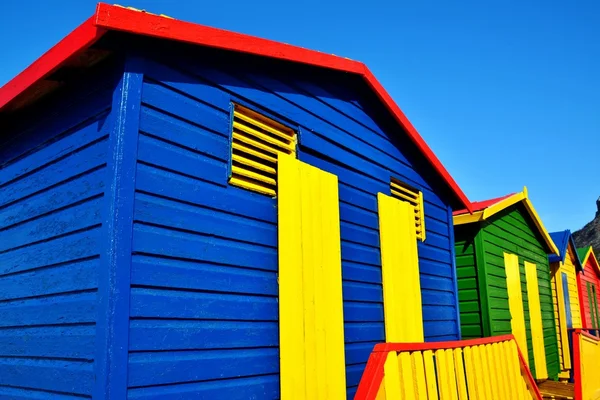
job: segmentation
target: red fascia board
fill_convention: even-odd
[[[484,210],[489,207],[516,194],[517,193],[512,193],[507,195],[500,197],[482,201],[476,202],[471,202],[471,209],[465,209],[454,211],[452,215],[459,215],[476,212]]]
[[[595,255],[593,251],[593,247],[590,247],[590,251],[591,253],[587,258],[587,264],[591,264],[594,271],[599,278],[600,276],[600,265],[598,264],[598,260]]]
[[[6,84],[0,90],[0,110],[1,110],[32,85],[48,76],[57,69],[67,60],[81,51],[85,50],[101,37],[106,31],[97,27],[94,22],[95,17],[91,17],[73,31],[44,54],[18,75]]]
[[[96,24],[103,28],[159,38],[175,40],[188,43],[273,58],[356,74],[361,76],[384,104],[430,163],[447,183],[464,206],[470,211],[471,203],[442,164],[393,100],[367,67],[363,63],[336,56],[251,36],[177,20],[100,3],[96,15]]]
[[[455,181],[437,157],[423,139],[412,124],[383,87],[365,65],[364,70],[362,75],[371,89],[372,89],[392,114],[396,120],[405,130],[417,147],[451,188],[452,190],[469,212],[473,212],[471,203]]]
[[[99,2],[95,16],[95,25],[106,29],[170,40],[244,53],[257,55],[336,70],[360,74],[364,69],[364,63],[332,55],[252,36],[178,20],[167,17],[110,5]]]
[[[177,20],[166,17],[102,3],[98,3],[95,15],[75,30],[0,90],[0,110],[28,88],[50,74],[69,58],[90,46],[106,32],[112,30],[176,41],[267,57],[360,75],[381,100],[418,148],[466,209],[471,212],[471,203],[442,164],[390,96],[363,63],[336,56],[251,36]]]

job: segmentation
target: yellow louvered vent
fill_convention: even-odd
[[[398,199],[409,203],[414,207],[415,223],[416,233],[417,239],[424,241],[426,236],[425,231],[425,222],[422,192],[415,189],[407,185],[393,179],[390,184],[392,196]]]
[[[257,113],[245,107],[235,104],[234,109],[232,140],[232,158],[230,184],[275,197],[277,185],[277,153],[283,153],[296,156],[296,132],[289,128],[271,119]]]

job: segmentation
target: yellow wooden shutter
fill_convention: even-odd
[[[424,209],[422,192],[396,180],[393,179],[390,184],[391,195],[396,198],[411,205],[413,214],[412,221],[416,234],[416,238],[424,242],[426,236],[425,227]]]
[[[281,153],[295,156],[296,150],[296,133],[291,129],[273,120],[259,114],[243,106],[235,105],[233,118],[231,152],[231,176],[229,182],[234,185],[272,196],[276,196],[277,178],[276,166],[277,160],[277,155]]]
[[[522,292],[520,271],[519,267],[518,256],[513,254],[504,253],[504,257],[509,303],[509,307],[511,315],[511,330],[522,353],[527,355],[528,351],[526,335],[525,319],[524,314]],[[526,357],[526,362],[529,362],[528,357]]]
[[[424,342],[421,294],[416,233],[414,226],[414,207],[407,202],[401,201],[379,192],[378,199],[380,238],[385,327],[386,342]]]
[[[527,286],[530,320],[532,343],[534,355],[534,360],[536,375],[535,379],[548,379],[546,361],[543,327],[541,313],[541,308],[538,285],[537,268],[534,263],[524,262],[525,267]]]
[[[346,397],[341,261],[339,209],[337,177],[300,161],[291,156],[279,154],[278,163],[279,182],[278,193],[279,279],[281,399],[285,400],[294,399],[342,399]]]

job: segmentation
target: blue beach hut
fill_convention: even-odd
[[[0,398],[187,399],[352,398],[374,344],[386,341],[460,340],[453,248],[452,210],[471,207],[462,191],[370,71],[360,62],[121,7],[99,4],[95,14],[0,90],[0,124],[4,141],[0,153],[0,327]]]

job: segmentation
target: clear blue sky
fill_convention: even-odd
[[[600,1],[440,1],[324,1],[239,0],[217,1],[127,0],[123,4],[190,21],[263,37],[347,57],[365,62],[396,101],[471,199],[481,200],[520,190],[526,184],[534,204],[549,230],[578,229],[594,216],[596,199],[600,191]],[[89,0],[63,0],[57,1],[3,0],[0,16],[0,85],[5,83],[93,13],[96,2]]]

